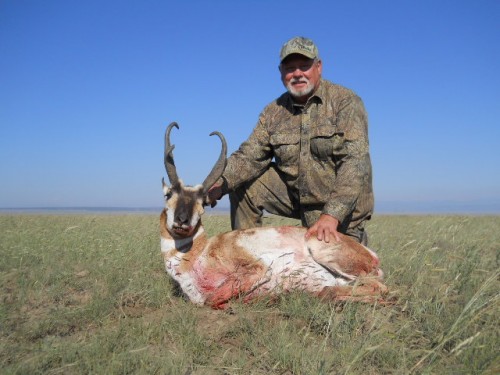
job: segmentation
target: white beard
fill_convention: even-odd
[[[286,86],[288,92],[294,97],[303,97],[308,95],[312,93],[314,89],[314,87],[308,79],[303,77],[295,80],[291,80]],[[304,82],[308,83],[306,87],[300,90],[298,90],[293,87],[293,83],[297,83],[298,82]]]

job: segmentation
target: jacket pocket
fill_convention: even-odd
[[[344,133],[336,131],[335,127],[329,124],[327,125],[318,127],[313,131],[310,142],[311,152],[314,158],[323,161],[331,160],[335,155],[339,155],[343,153],[344,143]]]
[[[274,152],[275,159],[277,164],[286,165],[296,164],[298,160],[299,149],[300,135],[298,134],[291,134],[280,133],[271,135],[270,139]]]

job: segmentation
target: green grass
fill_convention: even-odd
[[[7,374],[407,374],[495,374],[500,372],[499,338],[500,304],[500,216],[378,216],[369,223],[370,245],[380,255],[386,282],[398,302],[388,306],[364,304],[329,304],[300,293],[283,296],[272,304],[264,301],[248,305],[233,303],[229,312],[196,307],[176,295],[173,285],[164,271],[159,249],[158,215],[0,215],[0,372]],[[229,217],[206,215],[204,222],[209,236],[229,230]],[[272,217],[265,224],[295,224],[295,221]]]

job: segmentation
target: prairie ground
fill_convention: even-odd
[[[177,295],[173,284],[165,273],[159,249],[159,215],[0,215],[0,373],[12,374],[340,374],[500,374],[500,303],[500,216],[377,216],[369,223],[370,245],[380,256],[386,282],[397,302],[388,306],[354,303],[332,304],[298,293],[287,295],[272,303],[264,301],[247,305],[233,302],[229,311],[217,311],[194,306]],[[209,236],[229,230],[229,216],[206,215],[203,220]],[[266,225],[298,224],[294,221],[273,217],[267,219]]]

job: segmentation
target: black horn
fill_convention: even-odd
[[[225,139],[223,135],[217,131],[213,131],[209,136],[216,135],[220,138],[222,145],[221,153],[216,163],[211,171],[202,184],[204,192],[207,192],[210,187],[218,180],[223,173],[226,166],[227,152],[227,144]]]
[[[178,176],[177,174],[172,152],[175,146],[170,144],[170,133],[173,127],[180,128],[176,122],[172,122],[167,128],[165,134],[164,160],[165,168],[171,185],[177,185],[179,182]]]

